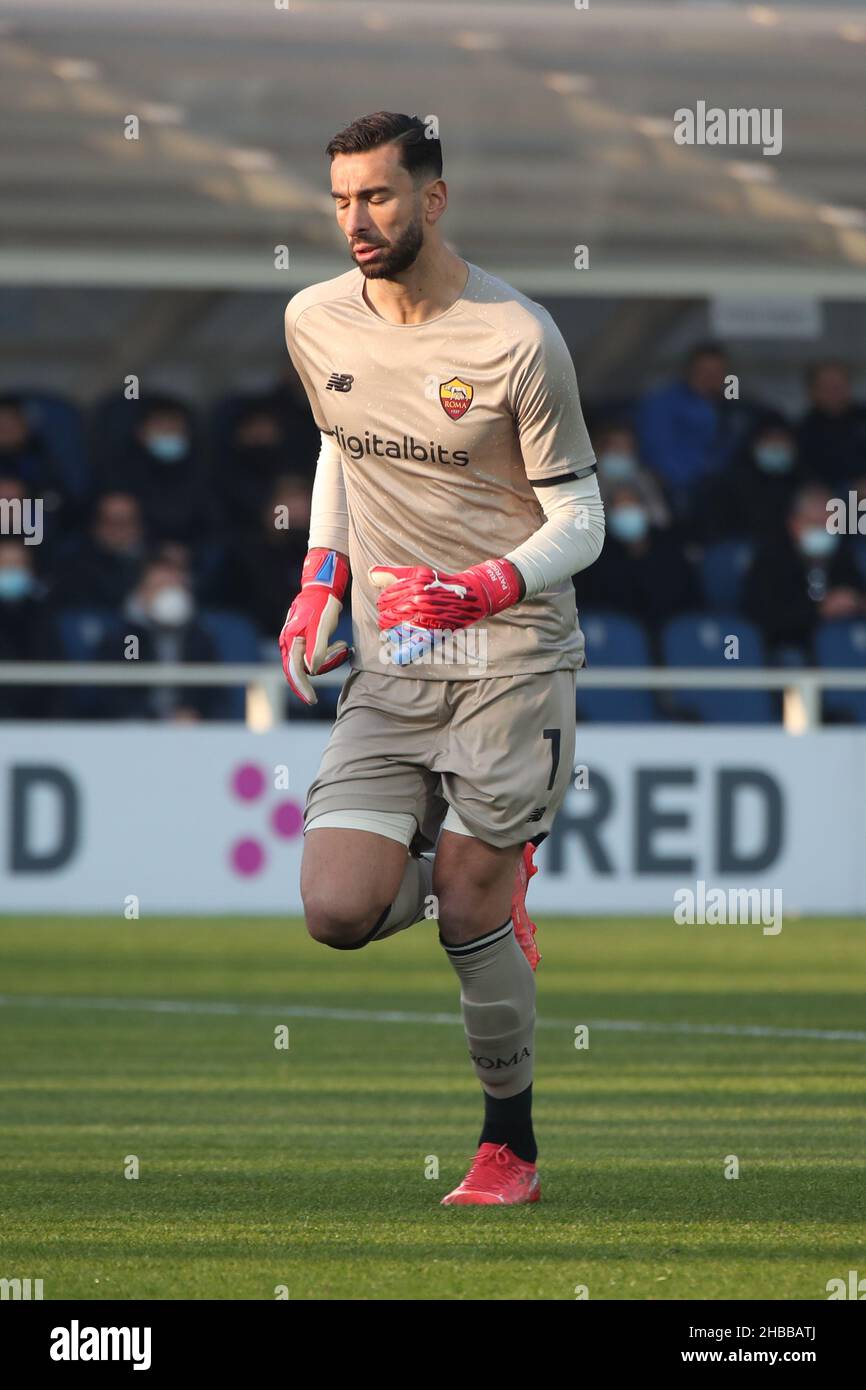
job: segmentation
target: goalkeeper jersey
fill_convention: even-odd
[[[576,668],[583,663],[584,644],[570,579],[440,643],[412,665],[393,665],[378,627],[377,593],[367,574],[372,565],[426,565],[441,572],[456,572],[516,548],[546,520],[532,489],[595,469],[595,460],[582,413],[573,364],[564,341],[547,310],[472,264],[462,295],[441,315],[420,324],[395,325],[375,313],[364,297],[365,278],[359,268],[295,294],[285,313],[288,352],[303,384],[318,428],[333,437],[340,449],[348,510],[355,668],[448,680]]]

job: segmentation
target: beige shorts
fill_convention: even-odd
[[[500,848],[546,837],[571,781],[574,761],[576,670],[569,670],[451,681],[391,676],[364,670],[350,672],[337,704],[337,717],[317,775],[309,789],[305,809],[305,828],[320,814],[358,810],[410,814],[418,825],[418,848],[432,848],[449,808],[458,815],[461,830]]]

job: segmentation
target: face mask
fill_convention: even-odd
[[[646,535],[649,528],[649,521],[646,511],[640,506],[632,504],[612,508],[608,518],[608,524],[615,539],[624,542],[632,542],[642,540]]]
[[[760,469],[768,473],[780,473],[787,472],[793,465],[793,452],[788,445],[768,443],[756,447],[754,453],[755,462]]]
[[[0,571],[0,601],[14,602],[28,596],[32,592],[34,579],[26,569],[4,568]]]
[[[598,461],[600,471],[606,481],[615,482],[633,476],[637,466],[633,456],[615,451],[609,451],[601,454]]]
[[[838,546],[839,536],[820,526],[807,527],[801,534],[798,541],[799,547],[803,555],[813,559],[826,558],[835,552]]]
[[[152,600],[150,606],[150,616],[159,626],[178,627],[189,622],[193,612],[193,603],[188,591],[179,586],[169,586],[159,591]]]
[[[184,435],[167,433],[151,436],[147,442],[147,447],[152,456],[162,463],[176,463],[187,455],[187,440]]]

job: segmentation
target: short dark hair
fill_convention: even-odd
[[[691,367],[698,358],[709,356],[717,357],[728,360],[728,353],[723,344],[715,340],[705,340],[695,343],[689,350],[686,360],[687,366]]]
[[[808,387],[813,387],[818,377],[823,371],[828,369],[840,371],[850,378],[850,369],[848,363],[840,358],[824,358],[812,362],[807,366],[806,379]]]
[[[402,165],[418,184],[422,178],[441,178],[443,166],[441,141],[428,132],[428,125],[417,116],[381,111],[357,119],[331,139],[325,149],[332,161],[336,155],[361,153],[395,142],[400,148]]]

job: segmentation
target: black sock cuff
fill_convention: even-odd
[[[485,1109],[484,1123],[479,1139],[479,1145],[484,1143],[505,1144],[520,1158],[526,1162],[535,1163],[538,1152],[532,1124],[532,1083],[523,1091],[508,1098],[497,1098],[486,1092],[484,1097]]]
[[[336,949],[345,950],[356,950],[364,947],[371,942],[384,924],[391,910],[392,904],[386,907],[373,927],[367,935],[357,941],[336,946]]]
[[[479,938],[465,943],[450,944],[445,941],[440,930],[439,935],[439,941],[448,955],[453,958],[461,958],[472,955],[505,938],[513,929],[511,917],[499,927]]]

